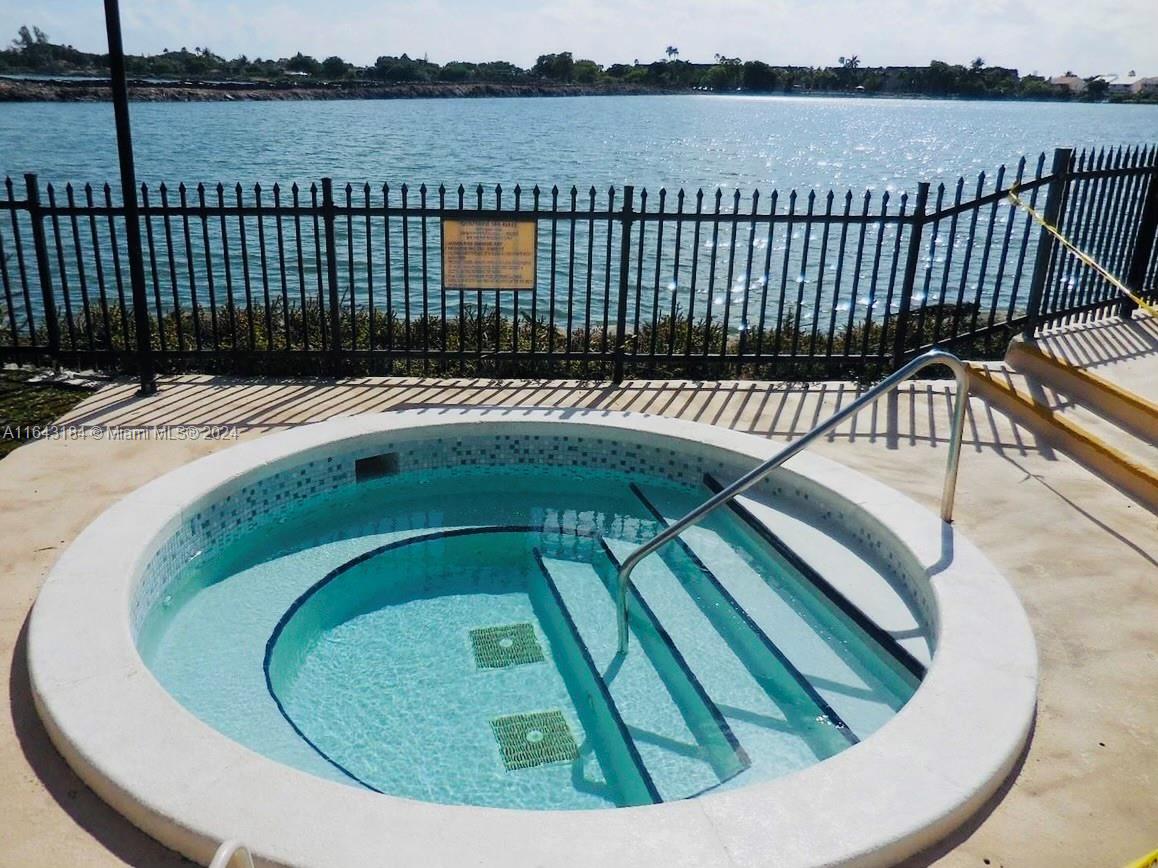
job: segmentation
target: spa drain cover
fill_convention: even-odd
[[[501,752],[504,763],[508,771],[529,768],[551,763],[574,761],[578,756],[577,744],[561,711],[553,710],[506,716],[494,719],[490,723]]]
[[[544,661],[544,656],[533,627],[529,622],[510,625],[496,626],[475,629],[470,631],[470,639],[477,667],[484,669],[491,669]]]

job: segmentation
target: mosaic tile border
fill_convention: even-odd
[[[640,473],[687,485],[698,485],[706,473],[728,482],[752,468],[739,457],[727,461],[703,454],[696,444],[645,442],[582,434],[425,434],[421,430],[379,434],[357,448],[310,458],[240,486],[198,510],[182,522],[181,527],[159,546],[138,581],[130,612],[133,635],[137,636],[149,612],[164,598],[171,583],[189,562],[217,550],[250,531],[259,519],[269,520],[313,497],[356,483],[356,463],[388,452],[396,456],[398,473],[459,467],[473,468],[504,465],[579,467],[599,471]],[[915,581],[894,542],[870,527],[863,513],[834,505],[835,497],[816,484],[786,471],[764,480],[755,489],[767,497],[790,501],[823,525],[837,527],[860,546],[914,605],[924,628],[932,622],[933,604],[927,584]]]

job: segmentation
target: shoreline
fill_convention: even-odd
[[[696,95],[728,97],[777,96],[808,98],[900,99],[993,102],[1030,102],[1096,104],[1089,101],[1061,98],[1044,100],[1039,96],[976,96],[903,92],[860,93],[841,91],[705,91],[688,88],[665,88],[636,84],[587,84],[417,83],[389,84],[342,82],[335,83],[174,81],[163,82],[141,79],[129,79],[130,100],[142,102],[300,101],[371,100],[398,99],[557,97],[598,96],[651,96]],[[108,80],[0,78],[0,102],[111,102],[111,87]],[[1107,104],[1155,105],[1145,100],[1105,100]]]
[[[635,85],[585,85],[477,83],[403,84],[315,84],[243,82],[205,82],[195,81],[164,83],[137,79],[129,81],[130,99],[143,102],[272,101],[311,101],[393,99],[634,95],[663,95],[692,93],[686,89],[664,89]],[[111,102],[111,87],[107,81],[79,80],[0,79],[0,102]]]

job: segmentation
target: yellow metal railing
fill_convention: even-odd
[[[1094,270],[1109,283],[1149,315],[1158,317],[1158,308],[1141,298],[1124,283],[1103,267],[1091,256],[1080,249],[1035,209],[1018,196],[1019,185],[1014,184],[1009,191],[1009,198],[1014,205],[1025,210],[1042,229],[1049,233],[1081,262]]]

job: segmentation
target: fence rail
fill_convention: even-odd
[[[1152,294],[1158,275],[1158,147],[1056,152],[1047,172],[1045,156],[950,185],[919,184],[914,196],[884,193],[741,193],[558,188],[336,186],[328,179],[306,186],[140,186],[139,201],[145,295],[134,299],[123,206],[110,186],[41,185],[35,175],[5,180],[0,200],[0,358],[133,369],[144,352],[159,368],[271,373],[505,375],[540,377],[721,376],[796,377],[881,376],[933,346],[979,356],[1000,354],[1012,333],[1127,312],[1130,304],[1007,201],[1013,184],[1081,247],[1138,292]],[[457,217],[533,220],[537,229],[534,290],[470,290],[443,288],[442,220]]]

